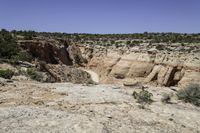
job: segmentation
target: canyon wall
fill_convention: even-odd
[[[117,48],[113,46],[103,46],[81,45],[79,46],[82,52],[82,54],[89,62],[87,66],[88,68],[93,70],[97,72],[100,76],[100,83],[117,83],[122,84],[126,82],[133,82],[138,81],[152,84],[162,86],[174,86],[176,85],[181,86],[185,86],[191,83],[200,83],[200,46],[192,46],[194,45],[186,46],[180,46],[179,44],[156,44],[149,46],[149,44],[141,44],[140,46],[128,47],[125,45]],[[158,45],[163,48],[161,50],[157,48]]]
[[[61,64],[78,68],[79,67],[83,67],[94,71],[98,74],[100,79],[100,83],[111,84],[123,84],[127,82],[137,82],[137,81],[160,86],[185,86],[191,83],[200,83],[200,45],[191,44],[183,46],[180,44],[153,44],[145,43],[134,46],[130,46],[123,44],[119,46],[113,45],[105,45],[101,44],[97,45],[81,44],[72,45],[67,42],[63,41],[61,42],[53,39],[51,40],[24,40],[18,41],[19,45],[24,49],[30,52],[32,55],[40,60],[42,60],[49,64]]]

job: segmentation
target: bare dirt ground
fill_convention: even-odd
[[[22,82],[6,83],[0,87],[0,132],[3,133],[21,133],[34,132],[38,133],[42,132],[85,133],[135,133],[147,132],[152,133],[200,133],[200,109],[192,105],[183,103],[174,99],[171,104],[164,104],[160,102],[161,96],[164,93],[174,93],[174,91],[168,88],[154,87],[149,87],[148,90],[153,93],[154,102],[143,109],[140,108],[131,94],[137,88],[125,88],[121,86],[107,85],[85,86],[87,85],[77,85],[69,83],[41,83],[26,81],[28,82]]]

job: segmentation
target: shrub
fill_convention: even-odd
[[[178,91],[177,94],[178,99],[182,100],[187,103],[187,102],[197,106],[200,106],[200,85],[196,84],[191,84],[185,88]]]
[[[127,41],[126,44],[129,45],[131,44],[131,41]]]
[[[7,31],[3,29],[3,30],[0,31],[0,58],[11,58],[11,56],[16,55],[18,51],[18,46],[15,39],[12,35],[12,34]]]
[[[39,81],[41,81],[42,76],[39,74],[37,72],[34,68],[28,68],[27,71],[28,76],[29,75],[31,79]]]
[[[158,45],[157,44],[156,49],[160,50],[164,50],[165,48],[165,46],[163,45]]]
[[[7,79],[11,79],[14,74],[14,72],[13,71],[8,69],[4,70],[1,70],[0,68],[0,77]]]
[[[29,53],[25,52],[19,52],[19,53],[11,57],[12,59],[13,60],[17,62],[18,61],[24,61],[31,62],[33,58]]]
[[[138,103],[143,104],[150,104],[154,101],[151,99],[152,97],[154,95],[146,90],[142,89],[143,90],[138,93],[136,91],[132,92],[134,93],[132,94],[137,101]]]

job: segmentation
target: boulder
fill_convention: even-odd
[[[131,66],[132,62],[130,61],[121,59],[112,69],[112,70],[110,74],[116,78],[118,79],[122,79],[126,77],[126,75],[128,72]]]
[[[85,83],[93,83],[92,79],[91,78],[90,74],[80,69],[73,67],[69,66],[71,67],[64,65],[58,65],[46,64],[45,69],[44,67],[44,71],[45,71],[57,82],[65,82],[80,83],[78,84]]]
[[[158,65],[154,66],[154,67],[151,73],[146,77],[144,81],[147,82],[154,81],[152,80],[157,80],[157,76],[160,71],[162,67],[162,65]]]
[[[127,72],[127,77],[130,78],[141,77],[145,77],[150,74],[154,66],[154,65],[153,63],[145,62],[133,62],[130,68],[128,74]]]
[[[165,86],[170,86],[173,81],[173,77],[175,72],[175,68],[170,66],[169,66],[164,79],[163,84]]]
[[[79,47],[78,47],[74,45],[70,45],[67,49],[67,50],[69,54],[70,59],[72,60],[74,65],[77,65],[82,66],[82,64],[86,63],[86,60],[83,58],[80,50]]]
[[[0,86],[4,86],[6,84],[7,80],[3,78],[0,77]]]
[[[192,70],[186,70],[184,76],[183,77],[178,83],[179,86],[184,87],[192,83],[200,84],[200,72],[190,71]]]
[[[142,86],[142,84],[141,83],[137,81],[131,81],[133,82],[128,81],[130,82],[124,82],[123,84],[124,86],[133,87],[138,86]]]

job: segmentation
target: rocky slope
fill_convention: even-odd
[[[88,59],[88,63],[87,67],[97,72],[100,76],[100,82],[105,83],[116,83],[131,82],[135,80],[141,81],[147,83],[152,83],[156,85],[165,86],[173,86],[175,85],[184,86],[192,82],[199,83],[200,81],[200,45],[195,45],[181,46],[181,44],[153,44],[146,43],[131,47],[126,45],[122,45],[117,47],[115,46],[93,45],[80,45],[81,52],[84,58]]]
[[[32,62],[37,69],[42,72],[46,72],[47,74],[48,75],[42,74],[46,76],[47,77],[41,76],[44,77],[42,80],[44,82],[62,82],[83,83],[91,83],[93,82],[89,74],[81,69],[77,68],[80,67],[84,67],[85,64],[87,60],[83,58],[79,48],[78,47],[74,45],[70,45],[70,43],[66,41],[61,40],[47,39],[35,39],[33,40],[19,40],[18,43],[22,49],[26,51],[32,55],[35,59],[36,60]],[[51,79],[53,80],[48,80]]]
[[[100,83],[108,83],[113,84],[117,83],[122,84],[126,82],[130,82],[137,81],[162,86],[185,86],[191,83],[200,83],[200,45],[194,44],[185,44],[173,43],[169,44],[165,43],[153,43],[155,44],[147,43],[143,43],[136,45],[131,46],[126,44],[121,43],[121,45],[87,44],[76,44],[71,45],[71,43],[66,41],[61,40],[49,39],[36,39],[34,40],[19,40],[18,42],[20,46],[24,49],[28,50],[33,56],[39,59],[51,64],[63,64],[68,66],[79,67],[90,69],[94,71],[99,75],[100,79]]]

